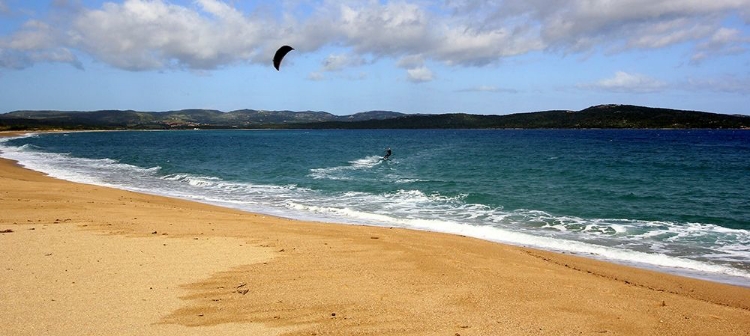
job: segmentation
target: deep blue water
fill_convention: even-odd
[[[404,227],[461,234],[501,242],[573,253],[731,283],[750,285],[750,131],[728,130],[313,130],[275,131],[204,131],[99,132],[47,134],[0,141],[1,156],[17,160],[25,166],[60,178],[196,200],[246,210],[295,218]],[[386,148],[393,148],[393,156],[387,161],[380,160]]]

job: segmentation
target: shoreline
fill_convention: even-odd
[[[189,201],[58,180],[2,159],[0,165],[0,231],[12,231],[0,234],[1,278],[10,285],[0,289],[0,300],[6,313],[0,321],[13,334],[80,334],[83,324],[89,333],[158,334],[166,330],[199,334],[229,334],[246,332],[252,327],[262,334],[459,334],[464,335],[548,333],[567,334],[613,332],[619,334],[743,334],[750,329],[750,289],[645,270],[571,255],[543,251],[443,233],[392,228],[309,222],[284,219]],[[137,312],[115,308],[150,301]],[[99,300],[104,304],[94,315],[90,312]],[[47,319],[27,319],[30,311]],[[120,316],[130,324],[112,323]]]

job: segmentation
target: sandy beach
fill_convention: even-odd
[[[575,256],[504,245],[461,236],[401,229],[295,221],[204,204],[58,180],[21,167],[12,161],[0,159],[0,308],[0,326],[3,335],[373,335],[750,335],[750,288],[727,285],[627,267]]]

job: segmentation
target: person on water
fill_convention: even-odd
[[[390,148],[389,147],[386,151],[386,153],[384,157],[383,156],[383,160],[387,160],[392,154],[392,152]]]

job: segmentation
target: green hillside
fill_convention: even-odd
[[[566,111],[560,110],[502,115],[479,115],[459,113],[443,114],[406,114],[388,111],[369,111],[346,116],[337,116],[326,112],[312,111],[268,111],[247,109],[228,112],[194,109],[160,112],[146,112],[114,110],[88,111],[16,111],[0,115],[0,130],[69,129],[180,129],[203,128],[266,129],[419,129],[430,128],[443,129],[458,128],[471,129],[504,128],[673,128],[681,129],[692,128],[731,128],[735,129],[750,128],[750,116],[721,114],[626,105],[598,105],[579,111]]]

